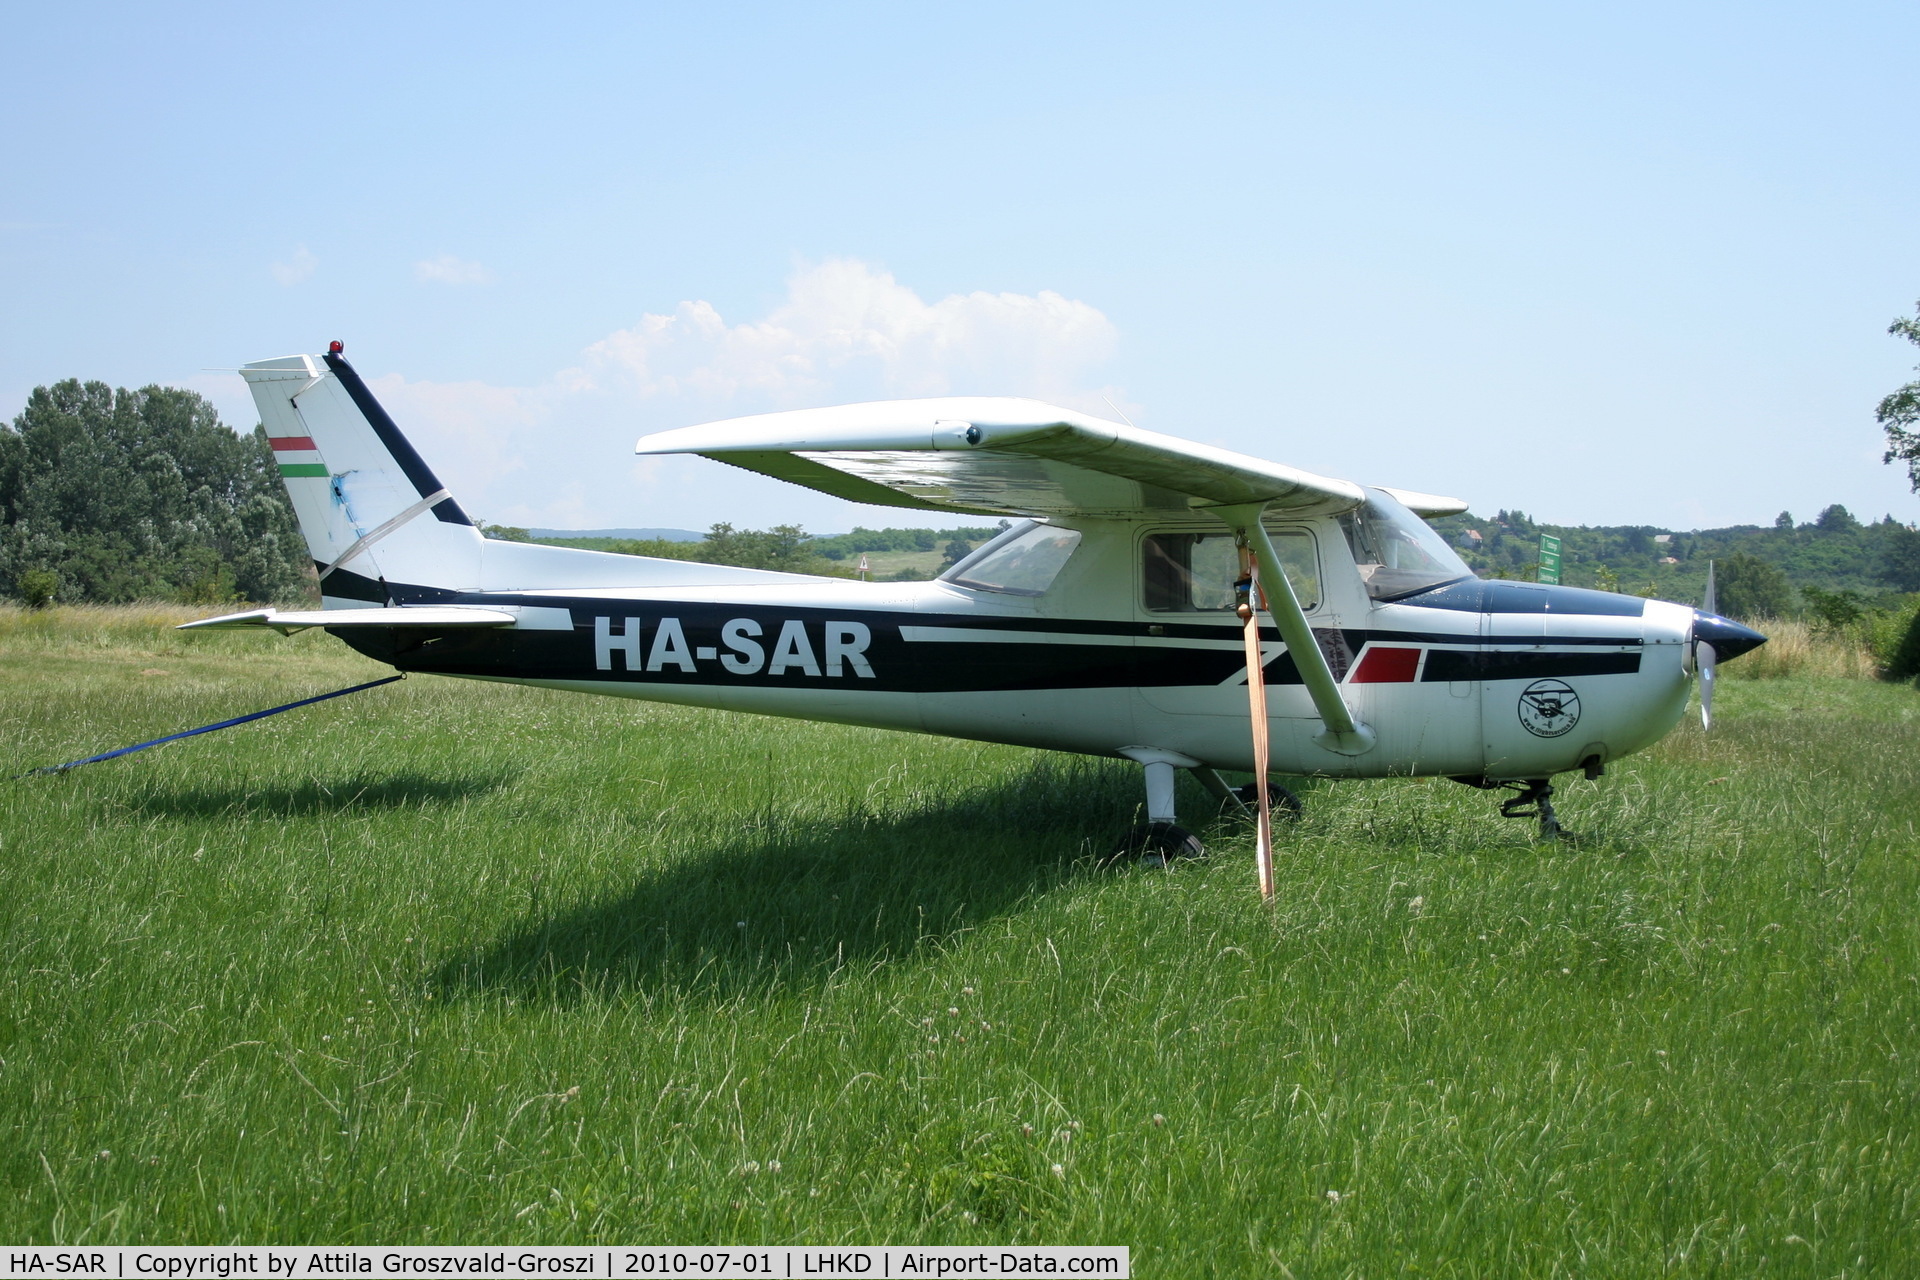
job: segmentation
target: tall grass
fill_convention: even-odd
[[[1006,748],[424,678],[64,776],[0,784],[0,1237],[15,1241],[1025,1241],[1130,1243],[1143,1276],[1907,1275],[1920,1251],[1920,1147],[1917,1143],[1919,705],[1911,688],[1806,674],[1728,682],[1712,737],[1691,726],[1560,796],[1578,843],[1542,846],[1480,793],[1442,781],[1301,782],[1308,815],[1284,837],[1276,907],[1261,908],[1243,831],[1209,828],[1210,861],[1161,872],[1098,865],[1141,799],[1134,768]],[[116,615],[0,620],[0,757],[13,772],[352,681],[377,670],[324,636],[179,636]]]
[[[1884,666],[1871,645],[1871,638],[1856,628],[1824,629],[1798,619],[1762,619],[1753,625],[1769,638],[1766,644],[1718,668],[1730,680],[1762,680],[1793,678],[1837,679],[1870,679],[1876,677]]]
[[[220,609],[160,602],[125,605],[59,605],[41,609],[29,609],[12,602],[0,601],[0,640],[6,643],[10,654],[35,643],[86,644],[138,640],[164,644],[184,638],[168,635],[164,629],[193,619],[215,615]]]

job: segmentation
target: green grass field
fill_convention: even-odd
[[[1096,865],[1139,801],[1135,769],[1021,750],[420,678],[70,774],[1,783],[0,1239],[8,1242],[1103,1243],[1132,1245],[1137,1276],[1901,1276],[1920,1270],[1920,867],[1920,692],[1858,679],[1725,680],[1714,735],[1692,726],[1561,797],[1578,845],[1541,846],[1486,795],[1446,782],[1304,783],[1308,817],[1283,838],[1277,907],[1260,907],[1246,834],[1212,830],[1213,859],[1167,872]],[[175,635],[163,611],[0,613],[0,762],[12,774],[381,674],[327,636]]]

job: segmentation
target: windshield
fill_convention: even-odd
[[[940,577],[941,581],[968,588],[1012,594],[1035,596],[1045,593],[1082,538],[1078,531],[1025,522],[992,540]]]
[[[1365,505],[1338,518],[1370,597],[1379,600],[1392,600],[1448,582],[1473,576],[1470,570],[1434,529],[1389,495],[1370,487]]]

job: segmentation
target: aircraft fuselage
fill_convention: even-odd
[[[1114,582],[1139,583],[1141,547],[1157,526],[1147,521],[1077,521],[1083,542],[1048,590],[1032,597],[971,589],[948,582],[875,584],[798,576],[769,584],[458,591],[379,584],[341,571],[327,581],[330,604],[479,604],[517,614],[514,627],[434,633],[358,629],[335,632],[358,649],[404,670],[1109,755],[1142,745],[1184,754],[1220,769],[1253,767],[1242,628],[1228,611],[1153,610]],[[1689,607],[1582,589],[1468,578],[1388,602],[1369,599],[1334,521],[1319,519],[1288,529],[1312,553],[1317,580],[1308,619],[1352,709],[1379,735],[1373,750],[1343,756],[1314,743],[1322,722],[1273,626],[1263,628],[1274,769],[1295,774],[1532,778],[1615,759],[1660,739],[1682,716],[1689,690],[1687,644],[1695,614]]]

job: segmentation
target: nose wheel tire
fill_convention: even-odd
[[[1192,860],[1206,858],[1206,849],[1195,834],[1171,822],[1149,822],[1137,825],[1127,832],[1109,855],[1109,861],[1120,862],[1132,859],[1147,867],[1163,867],[1177,860]]]

